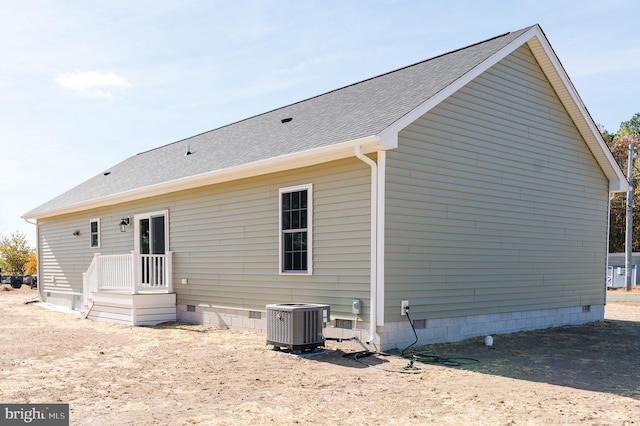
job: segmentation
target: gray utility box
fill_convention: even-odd
[[[324,344],[323,329],[329,320],[330,314],[330,305],[293,303],[266,305],[267,315],[267,344],[274,345],[274,349],[287,348],[294,352],[313,350]]]

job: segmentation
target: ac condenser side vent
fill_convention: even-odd
[[[295,352],[314,350],[324,343],[323,330],[329,320],[330,310],[329,305],[289,303],[267,305],[267,344],[274,345],[275,349],[287,348]]]

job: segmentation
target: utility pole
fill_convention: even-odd
[[[635,137],[631,137],[629,145],[628,168],[627,180],[628,179],[630,185],[630,189],[627,193],[626,218],[625,251],[625,277],[626,291],[631,291],[632,287],[632,256],[633,250],[632,246],[633,238],[633,203],[634,189],[633,166],[635,156],[634,147],[634,143]]]

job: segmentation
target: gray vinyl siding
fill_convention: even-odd
[[[87,268],[95,251],[103,254],[126,253],[133,249],[134,229],[130,226],[125,234],[119,231],[118,224],[122,216],[168,209],[169,239],[170,249],[173,253],[173,282],[178,304],[260,310],[270,303],[304,302],[330,304],[334,315],[351,318],[351,298],[361,299],[367,304],[369,291],[370,227],[370,169],[358,159],[349,159],[317,166],[189,190],[67,216],[40,221],[41,268],[43,276],[58,275],[54,284],[51,280],[45,281],[45,290],[82,292],[82,274]],[[279,274],[278,240],[279,228],[279,188],[313,183],[313,276]],[[98,250],[89,248],[89,219],[100,217],[101,221],[101,246]],[[79,238],[72,235],[74,228],[83,230]],[[182,278],[188,278],[188,285],[180,284]]]
[[[180,260],[174,263],[174,276],[178,282],[182,276],[189,279],[189,286],[177,286],[178,303],[195,305],[263,310],[266,303],[306,302],[330,304],[334,314],[350,313],[351,298],[368,299],[369,251],[369,175],[367,167],[357,160],[346,160],[326,166],[320,166],[181,193],[182,201],[171,210],[172,248]],[[279,188],[313,183],[313,276],[279,274],[278,245],[279,219],[278,212]]]
[[[386,321],[398,321],[400,300],[410,300],[412,318],[424,319],[598,304],[604,304],[604,288],[607,224],[608,182],[528,48],[523,46],[402,131],[399,137],[399,148],[388,153],[386,175],[385,268]]]
[[[127,240],[127,236],[131,236],[131,227],[127,233],[120,232],[118,225],[123,217],[129,214],[129,210],[115,209],[109,208],[97,212],[68,214],[57,218],[38,219],[39,252],[38,250],[39,280],[45,291],[72,294],[82,294],[82,273],[86,271],[93,258],[94,253],[109,254],[129,253],[134,247]],[[100,218],[100,247],[96,248],[90,247],[90,220]],[[76,230],[80,231],[79,235],[72,235]]]

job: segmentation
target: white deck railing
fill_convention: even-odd
[[[134,294],[149,292],[172,293],[172,251],[165,254],[141,254],[132,250],[131,254],[111,255],[101,255],[96,253],[86,273],[83,273],[84,300],[86,305],[91,292],[107,291],[120,292]]]

